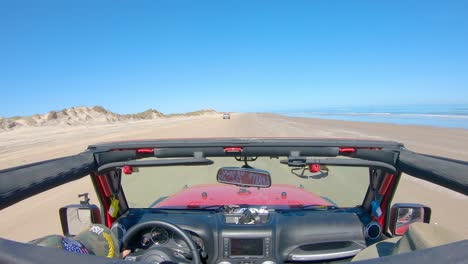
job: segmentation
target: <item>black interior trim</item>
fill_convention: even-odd
[[[95,168],[95,163],[93,153],[89,151],[77,155],[35,163],[25,165],[2,170],[0,170],[0,210],[27,198],[61,185],[84,177],[90,174]]]
[[[187,139],[151,140],[113,142],[100,144],[91,145],[87,148],[97,152],[103,152],[111,150],[120,149],[153,148],[179,148],[184,147],[195,148],[200,147],[239,146],[243,147],[247,146],[278,147],[335,147],[382,148],[398,150],[405,146],[401,143],[393,141],[365,140],[333,139],[307,138],[214,138],[196,139],[191,138]]]
[[[110,163],[103,165],[98,168],[98,173],[104,173],[119,167],[127,166],[144,167],[149,167],[172,166],[188,166],[205,165],[209,165],[214,164],[212,160],[204,158],[188,158],[184,159],[170,159],[152,160],[148,160],[138,161],[136,160],[120,162],[116,162]]]
[[[420,154],[406,150],[402,150],[400,153],[399,159],[397,163],[397,168],[403,172],[412,176],[418,178],[440,185],[468,196],[468,165],[466,162],[458,161],[456,162]]]
[[[305,165],[317,164],[324,165],[349,166],[354,167],[374,167],[378,168],[394,173],[396,172],[396,168],[393,166],[386,163],[376,161],[372,161],[359,159],[332,158],[317,158],[303,157],[304,166]],[[283,164],[289,164],[289,160],[281,160],[280,162]],[[293,157],[294,160],[300,159],[300,157]]]

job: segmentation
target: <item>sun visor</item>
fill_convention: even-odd
[[[93,152],[89,151],[77,155],[56,159],[44,161],[16,167],[0,170],[0,210],[16,203],[22,200],[60,185],[83,177],[91,173],[95,168],[95,164]]]

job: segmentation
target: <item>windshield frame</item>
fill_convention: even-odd
[[[106,215],[110,205],[109,195],[110,189],[118,188],[118,184],[111,186],[112,179],[116,174],[112,171],[101,174],[96,171],[98,167],[108,163],[136,160],[148,157],[169,158],[193,158],[233,156],[243,155],[252,156],[270,156],[274,155],[283,156],[297,155],[304,156],[340,157],[357,158],[365,160],[382,162],[397,167],[398,156],[404,149],[404,145],[398,142],[378,140],[319,138],[188,138],[186,139],[171,139],[141,140],[114,142],[92,145],[88,146],[88,152],[93,153],[96,169],[92,170],[91,179],[95,187],[102,210],[102,216],[106,218],[108,223],[112,223],[113,219]],[[123,192],[114,197],[119,201],[119,216],[130,210]],[[375,194],[371,188],[362,205],[362,209],[367,211],[371,209],[370,205]],[[398,169],[389,189],[391,193],[395,192],[401,173]],[[428,180],[433,181],[432,177]]]

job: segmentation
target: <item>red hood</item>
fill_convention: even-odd
[[[319,196],[297,187],[285,184],[277,184],[267,188],[241,188],[233,185],[215,184],[205,184],[203,185],[195,185],[171,196],[161,202],[153,207],[186,207],[199,207],[215,205],[221,205],[238,204],[247,205],[286,206],[321,205],[332,206],[330,202]]]

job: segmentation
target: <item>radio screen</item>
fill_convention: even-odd
[[[263,239],[231,239],[230,241],[230,245],[231,249],[230,250],[231,256],[262,256],[263,254]]]

